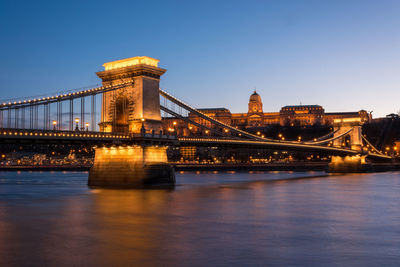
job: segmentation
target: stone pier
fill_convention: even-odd
[[[148,146],[117,146],[113,147],[101,147],[95,149],[95,157],[94,164],[89,173],[88,186],[102,186],[138,188],[154,186],[174,186],[175,182],[175,177],[173,168],[167,162],[166,147]]]
[[[356,155],[354,156],[347,156],[343,157],[339,156],[332,156],[331,162],[329,164],[328,172],[335,173],[361,173],[370,170],[371,166],[371,165],[366,162],[366,156]]]

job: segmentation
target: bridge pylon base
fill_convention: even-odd
[[[366,156],[363,156],[358,155],[354,156],[347,156],[343,157],[339,156],[333,156],[330,163],[329,162],[328,172],[333,173],[361,173],[369,171],[371,169],[371,165],[366,162]]]
[[[131,188],[160,187],[173,187],[175,184],[175,177],[174,170],[167,162],[166,147],[148,146],[121,146],[108,148],[104,147],[95,149],[95,159],[94,164],[89,173],[88,186],[114,187]]]

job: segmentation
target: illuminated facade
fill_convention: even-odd
[[[333,125],[334,120],[338,119],[353,118],[357,117],[363,122],[368,122],[372,119],[370,114],[364,110],[356,112],[344,112],[326,113],[323,107],[319,105],[297,105],[285,106],[278,112],[264,112],[261,97],[255,90],[249,99],[248,108],[247,113],[231,113],[229,109],[223,108],[217,108],[197,109],[207,115],[222,122],[241,129],[256,127],[264,127],[270,125],[293,126],[298,126]],[[185,122],[172,119],[164,119],[163,124],[163,131],[176,132],[180,135],[187,135],[198,130],[194,125],[189,125]],[[211,127],[211,124],[192,113],[189,113],[189,119],[198,123]]]
[[[161,131],[161,119],[159,99],[159,86],[160,78],[167,70],[158,67],[159,60],[148,57],[135,57],[131,58],[114,61],[103,64],[105,70],[96,73],[102,80],[104,87],[126,83],[132,83],[120,89],[109,91],[103,93],[101,113],[100,131],[105,132],[139,133],[142,126],[149,130],[153,130],[157,132]]]

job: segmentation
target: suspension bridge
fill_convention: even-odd
[[[391,158],[374,147],[362,133],[362,121],[358,118],[339,119],[334,121],[333,131],[325,136],[317,137],[313,140],[295,141],[285,141],[265,138],[237,128],[209,116],[174,96],[165,90],[159,88],[160,77],[164,74],[166,70],[158,67],[158,60],[147,57],[136,57],[103,64],[106,70],[96,73],[102,80],[102,86],[69,91],[48,96],[34,97],[26,97],[19,99],[10,99],[0,102],[0,143],[59,142],[81,142],[102,147],[115,145],[122,146],[129,146],[142,144],[161,146],[192,146],[200,145],[220,147],[245,147],[292,151],[319,152],[342,156],[351,155],[364,155],[371,159],[389,159]],[[211,135],[204,138],[172,135],[162,131],[162,118],[170,116],[184,121],[190,125],[209,131]],[[347,147],[342,147],[343,139],[347,137],[350,141]],[[190,118],[189,113],[202,119],[196,121]]]

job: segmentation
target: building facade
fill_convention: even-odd
[[[368,122],[372,119],[371,114],[364,110],[353,112],[340,112],[326,113],[323,107],[319,105],[295,105],[285,106],[278,112],[264,112],[261,97],[255,90],[249,99],[248,108],[247,113],[231,113],[229,109],[225,108],[217,108],[197,109],[201,112],[213,118],[222,122],[241,129],[260,127],[265,127],[270,125],[293,126],[301,126],[332,125],[335,119],[352,118],[359,117],[364,122]],[[189,125],[185,122],[171,118],[164,118],[164,131],[175,132],[180,135],[187,135],[191,133],[195,133],[199,130],[193,125]],[[195,122],[211,127],[209,123],[193,113],[189,113],[189,119]]]

